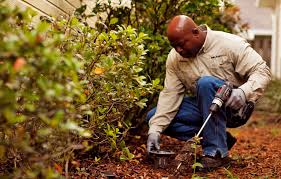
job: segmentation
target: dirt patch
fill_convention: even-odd
[[[230,168],[221,168],[209,173],[197,173],[199,176],[211,178],[277,178],[281,178],[281,124],[280,122],[281,116],[274,114],[268,114],[260,112],[255,112],[247,125],[239,128],[230,130],[233,135],[237,137],[238,141],[230,152],[230,156],[232,159]],[[175,175],[175,165],[172,161],[169,168],[163,169],[155,168],[153,162],[147,158],[145,148],[145,140],[144,138],[134,142],[134,149],[132,150],[136,157],[134,160],[125,162],[107,161],[107,163],[98,165],[91,165],[92,161],[83,161],[81,166],[77,169],[72,168],[72,177],[77,178],[107,178],[107,176],[113,175],[117,178],[150,178],[154,179],[163,178],[191,178],[192,174],[192,169],[189,167],[183,166],[182,170]],[[161,136],[161,147],[167,150],[171,150],[178,153],[185,143],[166,136]]]

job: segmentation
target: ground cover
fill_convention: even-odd
[[[209,178],[281,178],[281,129],[281,116],[276,114],[272,114],[261,112],[255,112],[247,125],[239,128],[229,130],[239,139],[230,153],[231,159],[232,157],[231,167],[227,168],[221,168],[209,173],[197,173],[199,176]],[[192,174],[192,168],[186,168],[175,175],[173,166],[165,169],[159,169],[155,168],[152,162],[147,159],[145,148],[145,136],[141,136],[141,138],[133,140],[131,144],[134,148],[133,152],[136,156],[134,160],[123,162],[110,161],[109,159],[106,163],[95,165],[91,159],[79,162],[72,166],[70,175],[75,178],[105,178],[109,174],[113,174],[117,178],[187,178],[191,178]],[[184,143],[168,137],[164,136],[162,138],[162,147],[166,149],[170,149],[177,152],[181,149]]]

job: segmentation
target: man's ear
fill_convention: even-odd
[[[192,32],[195,36],[199,35],[199,33],[200,33],[198,28],[194,28],[193,27]]]

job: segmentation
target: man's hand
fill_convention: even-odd
[[[150,151],[151,151],[155,149],[158,150],[160,150],[160,133],[156,132],[157,133],[153,133],[149,134],[147,141],[147,152],[149,155]]]
[[[243,90],[238,88],[239,89],[233,89],[231,95],[227,101],[225,105],[225,106],[229,106],[231,108],[235,110],[238,110],[246,104],[246,97]]]

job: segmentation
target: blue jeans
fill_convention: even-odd
[[[175,117],[170,124],[163,133],[169,136],[176,138],[180,140],[187,140],[195,136],[198,132],[209,114],[209,108],[217,90],[224,82],[224,81],[215,77],[209,76],[205,76],[200,78],[197,82],[197,95],[194,97],[184,97],[184,98]],[[204,155],[214,156],[219,153],[222,158],[228,155],[228,151],[226,139],[227,139],[226,132],[226,113],[224,109],[222,109],[211,117],[204,128],[201,134],[203,138],[202,142],[203,154]],[[146,122],[148,122],[155,113],[157,108],[153,108],[152,110],[147,113]]]

